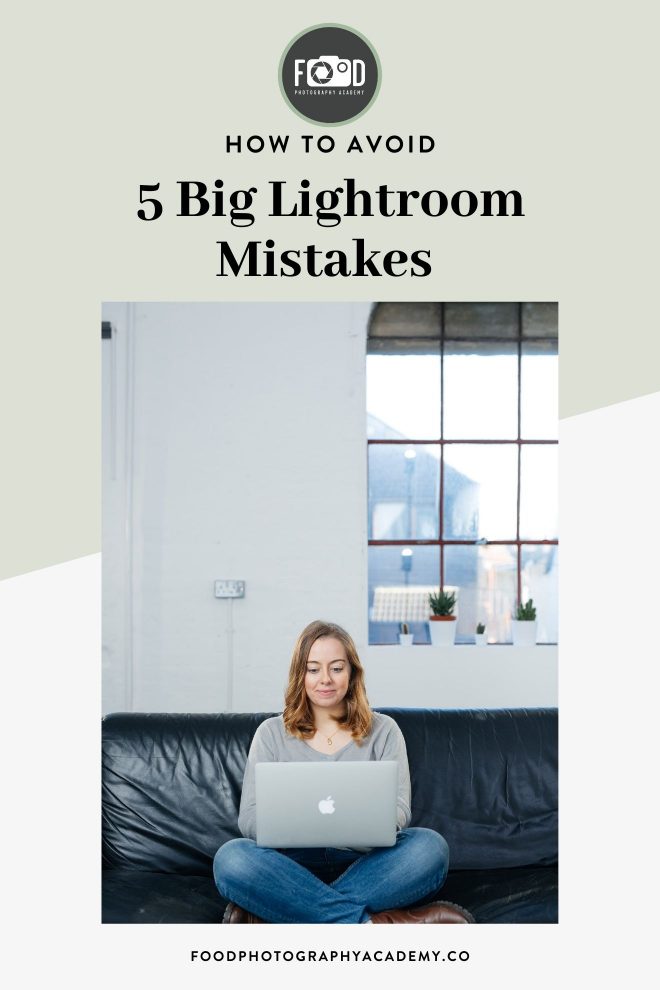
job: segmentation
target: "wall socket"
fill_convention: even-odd
[[[233,580],[222,579],[214,581],[214,593],[216,598],[224,599],[231,598],[241,598],[245,597],[245,581],[239,580]]]

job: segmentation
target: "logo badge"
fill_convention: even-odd
[[[320,813],[324,815],[331,814],[335,813],[334,799],[329,795],[328,797],[319,801],[318,806]]]
[[[375,99],[380,87],[381,69],[377,54],[367,39],[357,31],[341,25],[323,24],[308,29],[296,36],[286,49],[280,61],[279,81],[282,94],[293,110],[300,116],[313,122],[329,126],[339,125],[361,116]]]

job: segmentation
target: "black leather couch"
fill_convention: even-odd
[[[412,825],[434,828],[447,838],[451,856],[450,873],[438,897],[459,903],[470,910],[478,923],[542,923],[557,922],[557,710],[462,710],[382,709],[397,721],[406,739],[412,780]],[[244,767],[252,735],[268,714],[111,714],[103,720],[103,921],[107,923],[221,923],[225,904],[212,882],[212,860],[218,846],[238,835],[237,818]]]

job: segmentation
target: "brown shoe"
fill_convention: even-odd
[[[232,902],[229,902],[224,914],[222,924],[243,924],[266,923],[264,920],[249,912]]]
[[[438,901],[424,906],[408,909],[396,909],[380,912],[372,916],[371,921],[375,924],[405,924],[409,923],[420,924],[454,924],[475,923],[473,916],[465,909],[455,904],[444,901]]]

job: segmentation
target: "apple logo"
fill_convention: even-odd
[[[326,798],[321,800],[318,804],[319,811],[323,814],[333,814],[335,811],[334,803],[334,799],[330,796]]]

